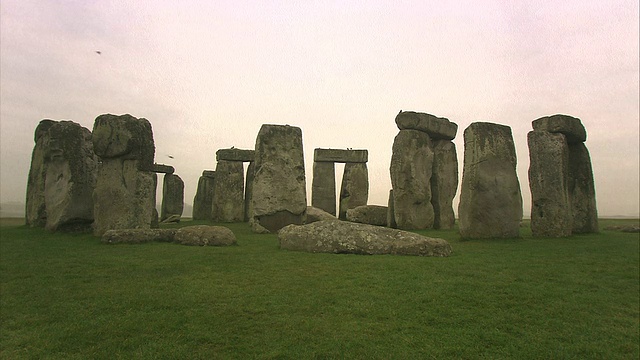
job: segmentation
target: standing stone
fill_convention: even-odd
[[[215,177],[215,171],[204,171],[202,175],[199,179],[196,193],[193,204],[193,212],[192,216],[193,220],[208,220],[212,219],[211,209],[213,204]]]
[[[35,144],[32,153],[31,161],[27,184],[25,214],[25,219],[26,225],[33,227],[45,227],[47,216],[44,196],[45,190],[45,180],[47,171],[45,161],[45,156],[49,142],[49,128],[57,122],[52,120],[45,119],[40,121],[34,132],[34,138]]]
[[[260,232],[265,230],[275,232],[288,224],[303,224],[305,220],[307,203],[304,159],[301,129],[297,127],[265,124],[261,128],[257,137],[255,149],[255,174],[252,199],[253,207],[251,223],[253,231]]]
[[[334,216],[336,215],[336,194],[335,171],[335,164],[332,162],[321,162],[315,161],[313,165],[312,196],[312,206],[322,210]]]
[[[434,221],[434,210],[431,201],[431,188],[430,183],[432,174],[434,155],[429,135],[424,132],[413,130],[401,130],[395,138],[392,150],[392,156],[390,170],[393,192],[395,221],[399,229],[425,229],[432,228]]]
[[[397,225],[395,220],[394,201],[393,191],[392,188],[389,192],[388,204],[387,209],[387,226],[391,228],[397,228]]]
[[[528,174],[532,200],[531,209],[531,228],[534,236],[560,237],[570,236],[572,232],[572,219],[568,185],[569,175],[569,148],[565,136],[559,133],[555,134],[545,131],[533,131],[528,133],[528,141],[530,165]]]
[[[253,183],[255,175],[255,162],[251,161],[247,167],[247,171],[245,183],[244,208],[244,221],[247,222],[249,221],[252,213],[252,201],[251,201],[253,194]]]
[[[458,165],[456,149],[454,144],[448,140],[435,140],[433,144],[434,157],[431,181],[432,203],[434,211],[434,229],[452,229],[455,223],[455,217],[453,209],[453,199],[456,193],[458,184]]]
[[[591,162],[589,152],[584,143],[569,144],[569,194],[571,201],[571,211],[573,218],[573,233],[595,233],[599,231],[595,192],[595,188]]]
[[[339,213],[339,219],[346,220],[346,211],[367,204],[369,187],[368,178],[368,171],[366,163],[345,163],[342,181],[340,194]]]
[[[243,163],[239,161],[218,160],[216,170],[216,176],[213,202],[212,209],[212,220],[216,222],[242,222],[244,219],[244,170]]]
[[[93,221],[93,204],[92,195],[96,184],[97,166],[97,158],[94,153],[91,138],[91,132],[77,123],[69,121],[61,121],[52,125],[48,130],[49,140],[45,155],[46,175],[44,196],[47,215],[45,229],[53,231],[62,229],[77,230],[89,230]]]
[[[179,220],[182,215],[184,207],[184,182],[178,175],[172,174],[165,174],[163,181],[163,196],[161,208],[160,221],[164,222],[171,217],[175,217]]]
[[[510,238],[519,236],[519,226],[523,215],[521,191],[516,171],[517,157],[510,127],[491,123],[477,122],[472,124],[464,131],[464,165],[459,208],[459,225],[462,238]]]
[[[155,149],[151,124],[144,118],[139,119],[127,114],[120,116],[105,114],[97,117],[94,124],[92,139],[94,151],[102,162],[98,167],[98,173],[96,187],[93,193],[94,207],[94,234],[101,237],[107,230],[116,229],[147,229],[151,227],[157,212],[155,208],[157,178],[155,173],[148,170],[153,169]]]

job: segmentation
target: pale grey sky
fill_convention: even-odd
[[[41,118],[74,120],[91,130],[95,118],[102,113],[125,114],[146,118],[153,124],[157,162],[173,165],[185,182],[185,201],[191,204],[202,169],[215,169],[215,150],[228,147],[253,148],[261,123],[291,124],[303,128],[309,199],[313,149],[319,147],[369,149],[370,203],[386,205],[390,184],[389,167],[393,140],[398,131],[393,119],[400,109],[426,112],[449,119],[460,126],[455,141],[461,166],[463,153],[462,132],[473,121],[489,121],[511,126],[516,144],[525,213],[529,213],[527,132],[531,130],[531,120],[558,112],[581,118],[588,132],[587,145],[591,153],[600,215],[639,216],[639,36],[638,1],[343,1],[89,1],[3,0],[0,9],[0,202],[24,201],[34,129]]]

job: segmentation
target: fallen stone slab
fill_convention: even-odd
[[[204,246],[225,246],[237,244],[236,238],[233,232],[228,228],[220,226],[197,225],[180,228],[176,232],[174,238],[176,242],[183,245]]]
[[[321,209],[312,206],[308,206],[307,209],[307,214],[306,223],[308,224],[319,221],[328,220],[337,220],[337,218],[333,215]]]
[[[346,220],[353,222],[381,226],[387,226],[387,216],[388,208],[387,206],[371,205],[361,205],[363,206],[358,206],[352,209],[347,210],[346,215]]]
[[[252,162],[254,161],[255,157],[255,150],[242,149],[230,148],[228,149],[219,149],[216,153],[216,161],[224,160],[227,161]]]
[[[397,125],[400,130],[416,130],[426,132],[430,136],[432,140],[453,140],[456,136],[458,125],[445,118],[441,118],[430,114],[410,111],[402,111],[396,116],[395,120]]]
[[[535,131],[545,131],[553,133],[561,133],[565,135],[568,143],[570,144],[574,143],[585,142],[587,136],[586,131],[580,119],[571,116],[559,114],[543,117],[533,121],[532,126]]]
[[[442,257],[449,256],[452,252],[450,244],[445,240],[437,238],[430,238],[406,231],[371,225],[335,220],[331,221],[321,221],[305,225],[289,225],[281,229],[278,233],[280,249],[318,253],[339,253],[373,255],[380,255],[384,254],[401,255],[431,256]]]
[[[316,148],[314,151],[314,162],[326,162],[349,163],[366,163],[368,160],[368,150],[362,149],[357,150],[349,149],[330,149]]]
[[[138,244],[152,242],[173,242],[177,229],[115,229],[111,230],[107,230],[102,236],[100,240],[104,243],[111,244]]]

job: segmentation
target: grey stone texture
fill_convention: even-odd
[[[174,241],[182,245],[203,246],[228,246],[237,244],[236,238],[233,232],[228,228],[220,226],[198,225],[183,227],[177,230],[174,236]]]
[[[347,210],[346,217],[347,220],[353,222],[366,224],[380,226],[387,226],[387,214],[388,210],[386,206],[372,205],[364,205],[351,209]]]
[[[27,183],[25,214],[25,219],[26,225],[33,227],[44,227],[47,220],[47,216],[45,202],[45,183],[47,168],[45,161],[45,156],[49,142],[49,136],[48,131],[51,126],[58,122],[53,120],[45,119],[40,121],[34,132],[34,138],[35,144],[33,149]]]
[[[174,167],[169,165],[161,164],[154,163],[150,171],[157,173],[172,174],[176,171]]]
[[[561,133],[565,135],[568,143],[571,144],[576,143],[585,142],[587,137],[586,130],[579,119],[568,115],[557,114],[551,116],[543,117],[533,121],[532,124],[534,131],[545,131],[555,133]]]
[[[228,161],[249,162],[253,162],[255,158],[255,150],[242,149],[230,148],[228,149],[219,149],[216,153],[216,161],[224,160]]]
[[[532,131],[527,134],[530,163],[528,174],[532,200],[531,209],[531,227],[533,236],[556,237],[564,237],[572,235],[572,226],[571,205],[568,186],[569,174],[569,147],[563,134],[544,131]]]
[[[184,182],[177,174],[165,174],[163,180],[163,195],[161,207],[160,220],[162,222],[166,222],[169,218],[177,216],[178,220],[182,215],[184,207]]]
[[[151,124],[144,118],[138,119],[130,115],[115,116],[110,114],[98,116],[95,121],[92,138],[94,151],[101,161],[98,167],[98,173],[96,187],[93,193],[94,209],[94,234],[101,237],[107,230],[118,229],[149,229],[157,218],[157,211],[155,207],[157,178],[155,173],[150,171],[153,167],[155,149]]]
[[[356,150],[350,149],[328,149],[316,148],[314,151],[314,162],[353,163],[366,163],[368,160],[368,151],[361,149]]]
[[[45,206],[47,215],[45,228],[52,231],[61,230],[90,230],[94,219],[93,212],[93,201],[92,197],[96,184],[98,160],[94,153],[91,138],[91,132],[77,123],[69,121],[60,121],[50,126],[48,133],[48,142],[45,153],[46,173],[44,194]]]
[[[252,212],[252,201],[251,201],[253,194],[253,183],[255,175],[255,162],[250,162],[247,168],[246,178],[245,183],[244,206],[244,221],[247,222],[250,220]]]
[[[431,201],[434,212],[434,222],[433,227],[436,229],[453,229],[455,222],[455,215],[453,209],[453,199],[456,195],[458,183],[458,165],[456,149],[454,144],[448,140],[437,140],[432,142],[434,155],[432,175],[430,184],[432,196]]]
[[[306,184],[302,136],[302,130],[295,126],[266,124],[261,127],[256,140],[255,153],[255,173],[252,200],[253,207],[251,221],[253,231],[259,232],[265,230],[275,232],[289,224],[303,224],[305,220],[307,204],[306,197]]]
[[[516,165],[517,161],[515,148],[510,127],[502,125],[484,122],[475,122],[464,130],[464,166],[459,209],[459,230],[462,238],[510,238],[519,237],[519,228],[523,213],[521,191],[516,172]]]
[[[386,254],[401,255],[434,256],[445,257],[451,254],[451,246],[446,240],[426,237],[410,232],[392,229],[385,227],[334,220],[332,221],[321,221],[305,225],[290,225],[280,230],[278,237],[281,249],[319,253],[336,253],[378,255]]]
[[[215,171],[205,171],[199,179],[197,188],[193,203],[193,211],[192,216],[193,220],[211,220],[212,216],[211,209],[212,211],[215,182]]]
[[[392,188],[389,192],[388,204],[387,209],[387,226],[391,228],[397,228],[397,224],[395,220],[394,199],[393,190]]]
[[[326,220],[336,220],[338,219],[334,215],[327,212],[321,209],[312,206],[308,206],[306,212],[307,212],[306,223],[307,224],[313,223],[314,222]]]
[[[432,140],[451,140],[455,138],[458,125],[445,118],[440,118],[430,114],[410,111],[401,111],[396,117],[395,121],[400,130],[416,130],[427,133]]]
[[[569,145],[569,194],[571,201],[571,210],[573,221],[572,232],[576,234],[585,233],[597,233],[599,230],[595,191],[595,185],[589,151],[584,143],[575,143]]]
[[[427,133],[415,130],[401,130],[394,139],[390,169],[393,192],[393,209],[396,224],[399,229],[427,229],[433,227],[434,219],[434,210],[431,201],[432,196],[430,183],[432,175],[434,156],[430,137]]]
[[[216,177],[214,185],[214,192],[212,208],[212,220],[216,222],[240,222],[244,221],[244,168],[242,162],[236,161],[218,160],[216,168]]]
[[[336,192],[335,169],[335,163],[331,162],[321,162],[315,161],[313,165],[312,194],[312,206],[322,210],[334,216],[336,215]]]
[[[366,205],[368,200],[369,185],[367,163],[346,163],[344,167],[344,171],[342,179],[339,201],[339,218],[345,220],[347,210],[363,205]]]
[[[139,244],[151,242],[174,242],[174,236],[178,229],[115,229],[113,230],[109,230],[104,233],[101,238],[101,242],[107,244]]]

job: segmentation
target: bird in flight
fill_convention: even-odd
[[[165,155],[168,157],[172,159],[174,159],[174,156],[170,155]]]
[[[98,50],[99,51],[95,51],[96,54],[101,55],[102,52]]]

